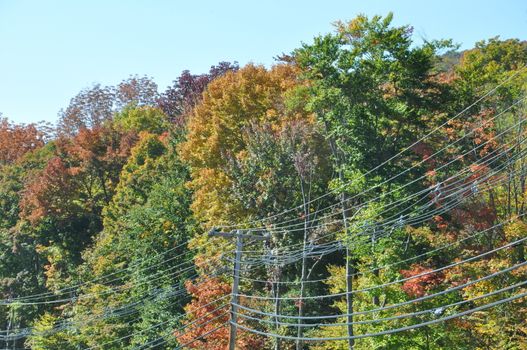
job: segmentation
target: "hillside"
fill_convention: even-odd
[[[493,38],[479,42],[474,48],[460,52],[447,40],[414,45],[411,26],[394,26],[391,16],[357,17],[336,24],[334,32],[318,36],[284,56],[272,67],[220,62],[203,75],[184,71],[165,92],[148,76],[132,76],[114,86],[95,85],[82,90],[60,111],[57,126],[13,123],[3,117],[0,124],[0,348],[47,350],[100,349],[227,349],[230,338],[238,349],[525,349],[527,341],[526,192],[526,141],[527,41]]]

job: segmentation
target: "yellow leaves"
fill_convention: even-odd
[[[340,293],[346,290],[345,267],[333,265],[328,265],[327,269],[331,277],[328,281],[324,282],[330,287],[329,289],[332,294]]]
[[[282,95],[296,84],[295,68],[288,65],[275,66],[270,72],[262,66],[248,65],[235,73],[230,72],[210,83],[203,96],[203,101],[195,109],[188,122],[188,136],[187,141],[181,145],[181,156],[193,166],[213,166],[219,164],[222,160],[223,151],[228,150],[236,152],[243,148],[240,130],[251,122],[277,120],[283,113]]]
[[[152,233],[149,231],[144,231],[138,236],[142,239],[149,238],[147,237],[151,236]]]
[[[336,28],[338,33],[345,37],[348,35],[352,38],[356,39],[361,37],[365,28],[364,28],[368,21],[367,17],[363,15],[359,15],[352,20],[346,22],[338,21],[333,24]]]
[[[114,261],[116,256],[115,252],[107,255],[101,256],[93,261],[92,262],[92,269],[94,274],[97,275],[102,275],[107,271],[112,268],[119,268],[119,266],[115,266]]]
[[[517,268],[513,271],[510,273],[517,278],[522,278],[527,279],[527,266],[522,266],[518,268]]]
[[[204,221],[215,220],[215,224],[220,224],[227,223],[221,220],[227,215],[224,215],[229,202],[224,199],[228,198],[227,190],[230,186],[230,181],[226,175],[221,170],[212,168],[196,169],[193,174],[193,179],[188,186],[195,189],[194,200],[191,207],[197,217],[203,218]]]
[[[254,125],[270,124],[273,131],[280,132],[288,120],[309,117],[296,111],[291,114],[286,108],[285,97],[288,92],[297,86],[297,68],[291,65],[278,65],[269,70],[264,67],[250,64],[235,72],[229,72],[210,83],[204,93],[202,102],[196,106],[188,120],[186,141],[180,145],[179,150],[182,159],[190,165],[192,180],[189,185],[194,191],[194,200],[191,207],[197,217],[208,223],[219,224],[244,218],[248,214],[241,204],[229,194],[231,180],[223,170],[228,159],[242,159],[247,156],[246,141],[243,136],[245,128]]]
[[[165,234],[167,234],[173,230],[173,226],[174,226],[172,222],[168,220],[165,220],[162,225],[162,229]]]
[[[513,241],[520,239],[527,236],[527,224],[522,221],[518,220],[509,224],[504,227],[504,232],[506,240],[510,242]]]

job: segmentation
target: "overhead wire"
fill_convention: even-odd
[[[423,257],[431,255],[443,250],[462,243],[480,236],[483,234],[496,229],[514,221],[516,219],[524,217],[527,213],[525,213],[517,216],[517,217],[510,219],[505,222],[499,223],[483,230],[477,232],[470,235],[446,244],[432,250],[427,250],[426,252],[398,261],[380,266],[372,267],[367,270],[363,270],[355,272],[349,275],[351,277],[355,277],[383,270],[390,267],[399,265],[422,258]],[[303,281],[303,283],[320,283],[335,279],[344,278],[344,276],[329,276],[329,277],[321,279]],[[259,283],[269,283],[272,281],[266,280],[262,280],[254,279],[240,275],[241,279]],[[298,284],[302,281],[273,281],[271,282],[277,284]]]
[[[442,152],[473,134],[477,128],[474,128],[455,141],[450,143],[443,147],[438,151],[401,172],[382,182],[366,189],[346,199],[346,203],[362,195],[395,179],[422,164],[429,161]],[[503,135],[507,132],[517,127],[526,121],[522,118],[521,120],[485,141],[477,145],[459,156],[454,158],[445,164],[438,167],[434,170],[440,170],[458,161],[467,155],[477,150],[482,148],[492,141]],[[426,173],[404,184],[402,187],[391,190],[387,193],[383,193],[363,203],[349,207],[347,211],[364,207],[369,203],[382,198],[390,194],[395,193],[417,182],[426,178]],[[305,224],[302,221],[292,225],[280,226],[286,223],[299,220],[300,219],[290,219],[277,224],[273,224],[269,227],[251,228],[254,229],[269,230],[274,233],[287,231],[291,231],[290,228]],[[522,102],[527,98],[524,96],[490,119],[494,120]],[[339,206],[343,203],[339,202],[309,214],[312,215]],[[328,214],[324,218],[342,214],[338,211],[333,213]],[[422,191],[433,190],[434,186],[430,187]]]
[[[527,296],[527,292],[523,292],[510,297],[501,299],[497,301],[486,304],[464,311],[432,320],[408,326],[373,333],[361,334],[352,336],[330,337],[299,337],[276,334],[277,333],[265,332],[259,331],[239,323],[235,323],[236,327],[247,331],[256,334],[268,337],[291,340],[314,341],[333,341],[340,340],[359,339],[392,334],[410,330],[443,322],[470,314],[479,311],[485,310],[496,306],[523,298]]]
[[[235,294],[233,295],[247,299],[270,300],[298,300],[319,299],[339,297],[345,296],[351,294],[361,293],[385,287],[414,279],[455,267],[481,258],[505,249],[510,248],[527,240],[527,237],[522,238],[477,255],[439,268],[434,269],[404,278],[374,286],[360,289],[355,289],[349,292],[336,293],[332,294],[313,296],[302,296],[294,297],[290,296],[284,297],[269,297],[254,295],[249,295],[241,293]]]
[[[279,255],[275,253],[270,258],[267,253],[252,255],[254,260],[245,258],[244,262],[248,264],[254,264],[258,262],[262,265],[282,265],[296,261],[307,253],[303,248],[295,251],[282,254],[287,258],[281,260]],[[466,200],[476,195],[474,192],[469,195],[464,197],[462,201],[458,201],[455,205],[444,206],[439,209],[416,218],[406,219],[406,225],[417,225],[447,211],[452,209]],[[316,256],[323,254],[313,249],[326,246],[333,246],[332,250],[324,254],[331,252],[344,249],[346,242],[338,240],[329,242],[320,245],[308,246],[309,254],[306,256]],[[391,221],[376,226],[374,238],[379,239],[389,235],[395,227],[396,222]],[[500,181],[507,182],[507,177],[500,180],[487,183],[483,181],[479,185],[487,185],[486,187],[490,189],[500,184]],[[465,192],[471,185],[470,183],[468,186],[446,196],[442,198],[455,197],[457,194]],[[523,171],[516,175],[524,176],[527,171]],[[480,195],[486,191],[478,190],[477,194]],[[491,178],[496,174],[490,173],[487,178]],[[353,244],[356,241],[348,241],[347,245]],[[258,253],[258,251],[251,251],[248,253]],[[384,226],[388,226],[385,230]]]
[[[236,312],[237,315],[243,318],[270,324],[274,324],[282,326],[293,327],[331,327],[342,327],[350,324],[357,325],[362,325],[382,322],[407,318],[434,313],[444,313],[446,309],[465,304],[471,303],[476,301],[482,299],[497,295],[511,290],[526,285],[527,281],[522,281],[506,287],[471,298],[462,300],[454,303],[449,304],[404,314],[397,313],[395,316],[369,319],[343,323],[294,323],[263,319],[247,315],[247,314]],[[292,318],[287,316],[273,314],[268,316],[274,318]],[[346,317],[348,314],[337,315],[340,319]],[[302,320],[306,318],[298,318]]]
[[[361,311],[357,311],[350,313],[346,313],[327,315],[305,316],[278,314],[266,312],[245,306],[239,303],[234,303],[238,308],[256,314],[276,318],[283,318],[301,320],[320,320],[335,319],[350,316],[357,316],[380,312],[398,308],[438,297],[452,292],[461,290],[465,288],[476,284],[513,271],[521,268],[527,266],[527,262],[521,262],[493,273],[471,280],[440,291],[412,299],[397,303],[383,306],[378,308],[368,309]]]
[[[309,204],[331,195],[360,179],[364,178],[392,161],[417,145],[425,139],[429,137],[453,121],[478,104],[521,73],[527,66],[522,66],[518,70],[488,91],[475,101],[454,116],[448,119],[440,125],[436,127],[413,143],[386,160],[366,172],[359,177],[339,186],[336,188],[328,192],[309,201]],[[276,214],[264,218],[253,220],[243,223],[218,226],[222,228],[243,228],[251,224],[264,221],[268,221],[277,217],[291,212],[298,209],[300,209],[305,205],[298,205],[300,206],[293,207]]]

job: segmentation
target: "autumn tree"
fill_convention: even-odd
[[[10,123],[7,118],[0,118],[0,165],[12,163],[28,152],[35,149],[43,146],[46,140],[47,135],[43,125],[34,124],[24,125]]]
[[[179,77],[174,81],[172,86],[168,88],[160,97],[158,101],[158,105],[173,121],[177,121],[177,117],[188,115],[192,110],[201,100],[203,92],[208,84],[213,80],[221,76],[230,71],[237,71],[239,68],[237,62],[232,63],[226,62],[221,62],[210,68],[209,72],[205,74],[193,74],[187,70],[183,71]]]
[[[187,300],[184,294],[183,282],[194,274],[192,252],[187,249],[186,243],[194,228],[194,221],[190,212],[190,191],[184,186],[188,178],[188,170],[181,162],[175,150],[182,135],[175,133],[158,135],[142,131],[136,144],[121,171],[117,187],[110,203],[105,206],[102,214],[103,228],[96,236],[92,247],[83,251],[84,263],[78,267],[76,275],[79,281],[95,279],[99,282],[88,285],[79,292],[79,302],[69,306],[57,313],[59,320],[74,312],[74,321],[84,325],[86,314],[103,315],[107,310],[134,304],[134,313],[128,316],[97,320],[78,328],[68,345],[87,347],[124,337],[121,341],[112,344],[120,348],[129,348],[158,339],[160,335],[160,328],[153,327],[160,323],[164,324],[163,330],[176,328],[179,317]],[[176,344],[171,332],[165,332],[166,348],[171,348]],[[126,336],[132,327],[137,330],[134,336]],[[44,341],[34,337],[31,341],[36,344]],[[103,293],[117,288],[119,293]],[[66,337],[63,333],[59,333],[56,338]],[[109,273],[113,278],[104,278]],[[45,323],[44,317],[40,322]]]
[[[72,99],[67,107],[59,112],[59,116],[58,131],[72,137],[82,129],[102,127],[103,123],[112,119],[115,96],[113,89],[110,87],[101,87],[98,83],[92,87],[84,89]]]
[[[175,335],[180,345],[188,349],[199,349],[222,350],[227,348],[229,344],[229,308],[224,302],[216,300],[229,295],[231,291],[230,285],[219,278],[199,280],[195,283],[187,282],[186,287],[188,291],[193,297],[192,302],[185,306],[187,317],[179,329],[175,331]],[[262,337],[253,335],[243,330],[239,329],[237,334],[236,345],[236,349],[255,349],[262,348],[266,342]]]
[[[153,79],[146,76],[133,75],[121,82],[113,89],[115,90],[116,106],[117,110],[120,110],[130,105],[139,106],[154,106],[158,98],[158,86],[153,80]]]
[[[223,169],[226,160],[230,157],[238,158],[243,156],[246,146],[242,131],[246,127],[268,123],[278,130],[289,120],[307,118],[297,110],[287,111],[283,102],[286,94],[296,85],[296,72],[294,66],[278,65],[268,71],[262,66],[249,65],[236,72],[229,72],[210,83],[203,96],[203,101],[197,105],[189,119],[187,140],[181,145],[181,154],[191,167],[192,180],[191,185],[195,191],[193,209],[197,216],[209,224],[215,224],[229,220],[238,220],[248,214],[229,190],[232,180]]]
[[[120,111],[129,105],[136,106],[154,106],[158,98],[157,85],[151,78],[145,76],[141,77],[136,75],[124,80],[116,86],[103,86],[96,84],[89,88],[84,89],[70,100],[69,106],[59,112],[58,133],[71,137],[74,136],[83,129],[96,129],[105,126],[112,120],[115,113]]]

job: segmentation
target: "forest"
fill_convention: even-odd
[[[133,75],[114,86],[91,85],[78,93],[59,113],[57,124],[17,124],[0,115],[0,348],[45,350],[110,349],[229,349],[229,343],[239,350],[492,349],[527,350],[527,230],[526,147],[527,40],[486,38],[463,52],[451,39],[417,40],[411,25],[395,26],[391,14],[335,22],[333,31],[301,44],[292,52],[277,54],[274,66],[217,62],[203,75],[184,70],[164,92],[149,76]]]

